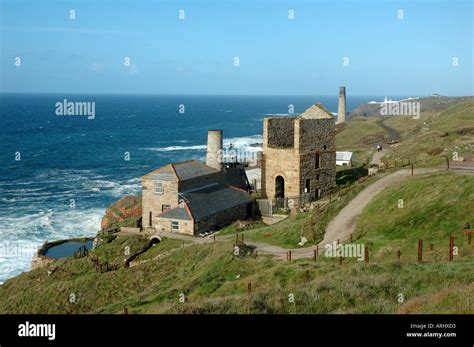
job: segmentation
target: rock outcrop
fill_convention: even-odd
[[[122,226],[136,226],[142,213],[141,195],[136,196],[127,196],[123,197],[118,201],[108,208],[106,209],[106,213],[101,222],[101,229],[104,231],[115,227]]]

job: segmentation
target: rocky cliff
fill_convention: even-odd
[[[141,195],[135,196],[127,196],[123,197],[118,201],[108,208],[106,209],[106,213],[102,220],[101,225],[101,230],[106,230],[117,227],[124,226],[137,226],[141,217],[142,212]]]

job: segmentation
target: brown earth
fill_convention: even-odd
[[[141,199],[141,195],[135,196],[124,196],[118,201],[108,208],[106,209],[106,213],[101,222],[101,230],[107,230],[113,227],[118,224],[123,222],[127,219],[132,218],[139,218],[142,213]]]

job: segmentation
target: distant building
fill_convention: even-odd
[[[275,198],[296,197],[308,192],[311,199],[316,199],[331,192],[336,187],[335,146],[335,123],[332,114],[319,104],[315,104],[300,115],[292,117],[272,117],[264,119],[262,169],[262,197],[273,199]]]
[[[221,170],[211,167],[196,160],[191,160],[178,163],[168,164],[141,177],[142,185],[142,225],[144,229],[153,229],[157,231],[174,232],[197,236],[200,233],[213,230],[219,227],[233,222],[239,219],[245,219],[253,216],[253,198],[247,193],[248,183],[244,170],[237,167]]]
[[[337,151],[336,154],[336,165],[343,166],[347,166],[351,167],[352,166],[353,152],[343,151]]]

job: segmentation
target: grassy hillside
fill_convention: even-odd
[[[393,147],[393,158],[417,158],[419,164],[427,166],[444,164],[446,157],[452,158],[454,151],[467,160],[474,161],[474,97],[465,98],[441,111],[433,110],[428,110],[422,111],[420,119],[416,120],[409,116],[404,116],[391,118],[385,121],[385,124],[398,130],[402,135],[402,142]]]
[[[368,244],[370,251],[370,261],[367,265],[354,259],[345,259],[341,267],[337,258],[320,257],[316,260],[277,261],[265,256],[234,257],[232,253],[232,241],[185,247],[178,243],[164,241],[148,251],[156,254],[161,246],[167,251],[174,249],[169,255],[131,268],[119,267],[116,271],[96,272],[94,262],[91,258],[59,260],[49,268],[57,269],[48,275],[48,267],[22,274],[0,286],[0,313],[121,313],[125,306],[130,313],[390,313],[395,312],[474,313],[473,302],[468,298],[474,294],[473,245],[468,246],[460,233],[460,226],[467,220],[473,224],[473,215],[469,203],[474,198],[474,177],[446,173],[412,178],[398,186],[384,192],[367,207],[360,219],[358,241]],[[144,241],[136,237],[119,237],[101,245],[91,256],[113,262],[120,258],[125,245],[142,245]],[[447,237],[451,234],[458,236],[455,243],[461,250],[453,263],[446,262],[448,248]],[[419,237],[425,241],[425,263],[416,264],[416,242]],[[428,254],[427,243],[433,243],[437,256]],[[399,248],[402,252],[402,263],[396,263],[395,253]],[[404,209],[395,209],[400,195],[404,200]],[[186,296],[186,303],[179,302],[181,292]],[[252,293],[247,293],[248,283],[252,283]],[[76,303],[70,302],[72,292],[76,297]],[[288,301],[290,293],[294,295],[294,302]],[[399,294],[403,294],[403,302],[399,302]]]
[[[474,97],[450,98],[440,97],[442,98],[429,98],[421,99],[421,112],[420,119],[415,119],[411,116],[404,116],[382,117],[377,114],[369,117],[356,117],[350,120],[336,135],[336,146],[338,150],[347,150],[354,151],[359,162],[364,163],[367,157],[371,157],[374,145],[370,143],[370,140],[387,134],[376,122],[383,121],[385,125],[394,129],[401,134],[402,141],[396,145],[390,146],[393,152],[389,159],[395,159],[408,158],[417,160],[419,166],[430,166],[444,164],[447,156],[452,158],[454,152],[468,160],[474,160]]]

